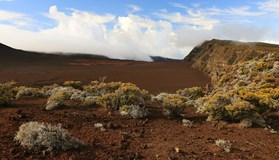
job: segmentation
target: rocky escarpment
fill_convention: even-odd
[[[208,74],[209,76],[214,77],[215,74],[220,74],[220,73],[229,69],[231,65],[246,61],[253,59],[258,59],[269,53],[273,53],[278,52],[279,55],[279,45],[270,44],[264,43],[248,43],[233,41],[224,40],[220,40],[212,39],[214,40],[206,41],[201,45],[196,47],[186,56],[184,60],[194,62],[193,67],[201,70]]]

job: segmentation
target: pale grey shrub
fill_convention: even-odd
[[[30,122],[22,124],[19,128],[19,131],[17,132],[15,137],[14,139],[20,143],[20,145],[26,148],[31,149],[39,150],[43,149],[47,149],[47,151],[52,151],[56,149],[68,150],[71,149],[77,148],[81,146],[85,145],[85,143],[70,135],[66,130],[62,128],[60,124],[58,125],[52,125],[47,123],[31,122]]]
[[[223,139],[219,139],[215,141],[215,145],[221,147],[224,151],[228,153],[231,152],[231,147],[232,145],[230,141],[222,140]]]
[[[148,116],[148,110],[143,107],[141,107],[137,105],[126,105],[120,108],[120,114],[124,116],[127,115],[131,116],[131,117],[136,119],[140,118],[144,118]]]
[[[24,96],[40,97],[44,97],[46,96],[44,92],[39,90],[35,88],[30,88],[26,87],[18,91],[16,95],[16,99],[19,99],[23,97]]]
[[[152,96],[152,101],[157,101],[162,102],[165,97],[171,94],[163,92],[161,93],[160,93],[157,95],[153,97]]]

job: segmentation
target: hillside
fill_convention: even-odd
[[[208,114],[208,120],[245,121],[249,118],[249,123],[252,122],[265,127],[265,118],[266,114],[274,111],[278,111],[279,105],[279,46],[277,45],[262,43],[246,43],[231,41],[212,40],[204,42],[201,46],[195,47],[189,55],[184,60],[193,62],[192,68],[193,67],[203,71],[211,77],[212,86],[208,95],[195,102],[199,112]]]
[[[37,52],[27,51],[16,49],[0,43],[0,64],[10,65],[13,64],[23,64],[25,65],[37,63],[35,64],[43,64],[51,62],[60,63],[66,62],[78,59],[101,60],[107,60],[110,58],[103,56],[99,55],[83,54],[68,54],[56,53],[58,54],[51,53],[47,53]]]
[[[212,76],[213,75],[229,69],[231,65],[236,64],[239,62],[248,61],[246,60],[256,59],[265,55],[268,53],[279,52],[279,45],[270,44],[264,43],[253,42],[247,43],[234,41],[224,40],[218,40],[214,39],[209,41],[205,41],[204,43],[199,46],[195,47],[183,60],[188,61],[194,62],[193,67],[199,69]]]

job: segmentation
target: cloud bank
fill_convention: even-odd
[[[193,47],[205,40],[214,38],[240,40],[245,41],[268,41],[277,42],[277,39],[269,39],[269,27],[256,26],[251,23],[235,22],[220,18],[221,15],[229,15],[232,19],[236,16],[247,16],[252,17],[262,15],[267,11],[271,12],[274,8],[267,2],[259,6],[264,9],[257,11],[250,11],[249,7],[230,8],[226,9],[214,8],[206,8],[200,9],[196,3],[194,8],[189,8],[180,4],[171,4],[175,7],[185,10],[185,13],[176,12],[172,13],[165,10],[161,10],[152,14],[156,19],[147,18],[133,13],[141,10],[140,6],[132,5],[127,6],[133,10],[126,16],[117,16],[110,14],[100,15],[95,13],[73,9],[70,9],[71,14],[60,11],[57,6],[51,6],[45,16],[54,21],[55,25],[46,29],[38,29],[36,32],[25,28],[31,20],[21,13],[5,11],[0,11],[0,22],[7,21],[10,23],[0,23],[0,42],[9,45],[13,47],[27,50],[49,52],[62,52],[79,53],[98,54],[107,56],[111,58],[151,61],[150,56],[161,56],[180,59],[185,57]],[[25,23],[24,28],[20,25]]]

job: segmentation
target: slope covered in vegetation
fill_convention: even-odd
[[[245,43],[229,41],[212,40],[206,42],[200,46],[193,49],[193,50],[184,60],[194,61],[193,67],[200,69],[207,73],[212,78],[212,88],[208,95],[196,101],[195,104],[199,112],[205,113],[209,115],[209,120],[221,120],[238,121],[250,119],[252,121],[259,121],[263,122],[263,116],[271,111],[277,111],[279,107],[279,90],[278,86],[279,82],[279,46],[275,45],[260,43]]]

